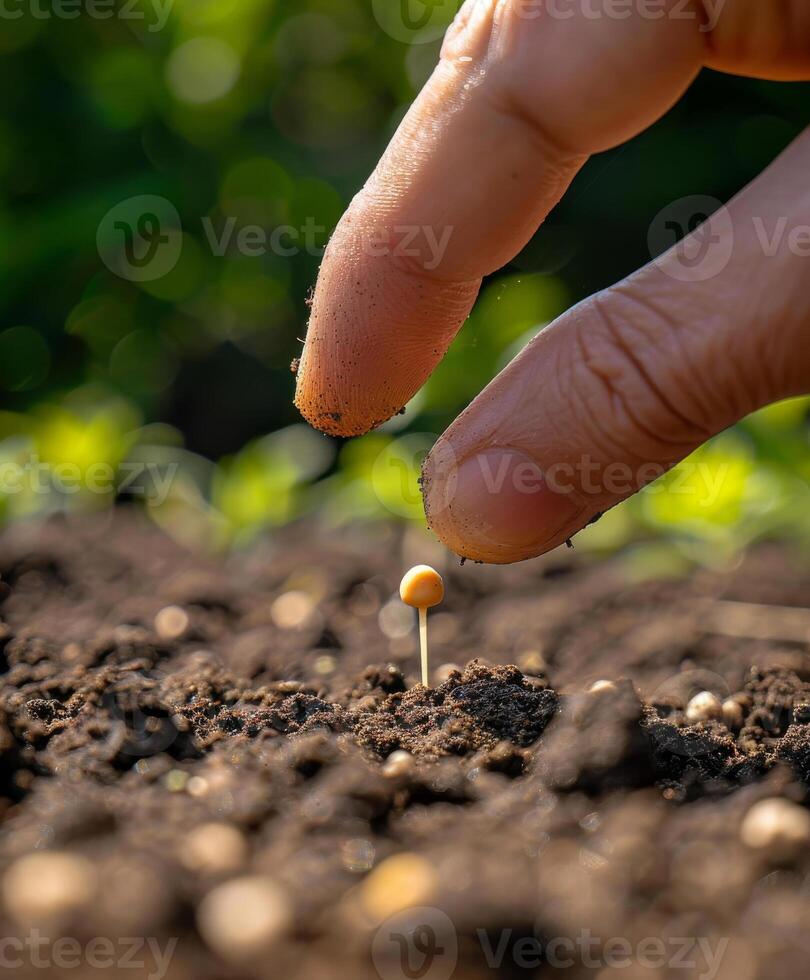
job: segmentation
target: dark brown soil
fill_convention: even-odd
[[[298,527],[226,562],[195,557],[131,517],[81,523],[58,521],[6,530],[0,543],[0,664],[4,681],[0,711],[2,937],[46,936],[43,967],[24,949],[14,976],[164,976],[186,980],[262,977],[314,980],[417,977],[470,979],[538,976],[770,980],[804,977],[810,953],[810,837],[778,827],[760,847],[740,827],[755,802],[775,796],[799,804],[785,819],[805,818],[810,770],[810,565],[786,546],[760,545],[731,570],[636,582],[627,558],[596,561],[566,550],[518,568],[446,567],[447,602],[431,616],[436,688],[418,686],[416,636],[394,597],[401,573],[417,560],[437,561],[428,540],[376,525],[339,534]],[[688,724],[683,709],[703,689],[740,703],[740,721]],[[88,944],[101,936],[116,948],[127,937],[141,939],[138,968],[119,961],[102,969],[87,961]],[[54,966],[53,943],[60,936],[73,938],[80,952],[75,966]],[[146,939],[163,949],[175,937],[172,954],[160,968]]]

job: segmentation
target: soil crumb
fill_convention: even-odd
[[[400,529],[372,526],[330,534],[302,523],[223,561],[193,555],[126,512],[89,521],[56,519],[6,528],[0,539],[0,929],[15,942],[40,929],[54,955],[59,937],[76,941],[79,978],[97,975],[86,953],[100,936],[123,958],[127,937],[153,937],[142,949],[143,976],[156,975],[155,951],[167,952],[167,980],[374,979],[420,974],[477,980],[556,975],[562,941],[568,977],[606,976],[616,968],[629,976],[763,980],[805,976],[810,911],[810,627],[810,565],[786,545],[762,544],[727,572],[698,569],[680,579],[635,579],[621,557],[599,562],[566,549],[523,567],[446,566],[447,600],[431,620],[435,686],[420,685],[417,633],[395,592],[412,544]],[[45,975],[25,954],[17,976]]]

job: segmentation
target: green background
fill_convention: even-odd
[[[810,121],[810,86],[774,84],[704,72],[682,102],[653,128],[623,148],[591,159],[558,209],[515,262],[487,282],[475,312],[446,359],[404,417],[363,439],[341,445],[301,426],[291,402],[294,378],[288,369],[306,329],[306,299],[318,272],[317,254],[242,256],[232,247],[217,257],[205,239],[204,218],[220,231],[228,216],[266,230],[315,222],[320,245],[360,186],[437,58],[439,42],[403,44],[382,30],[369,0],[177,0],[159,31],[151,3],[131,8],[144,18],[37,16],[20,0],[21,16],[0,23],[0,306],[0,464],[21,467],[33,457],[49,465],[76,465],[78,492],[39,492],[26,485],[0,491],[0,517],[11,521],[51,510],[107,507],[116,495],[89,492],[86,476],[93,463],[151,463],[174,475],[167,499],[146,501],[150,515],[187,542],[212,549],[240,545],[262,530],[310,513],[329,524],[391,516],[422,520],[415,482],[419,459],[432,440],[533,333],[568,306],[650,261],[647,233],[655,214],[679,197],[702,193],[725,201],[770,162]],[[788,532],[792,540],[808,542],[808,402],[799,399],[759,413],[700,452],[687,476],[623,505],[582,536],[583,546],[598,549],[664,537],[688,558],[726,555],[758,536]],[[182,227],[181,259],[167,275],[140,284],[114,274],[101,259],[96,239],[105,215],[121,201],[156,194],[176,207]],[[717,492],[704,493],[708,473],[717,478]]]

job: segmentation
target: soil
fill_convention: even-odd
[[[804,977],[810,949],[810,628],[810,564],[786,545],[761,544],[728,569],[640,579],[632,554],[599,561],[568,550],[513,568],[447,565],[447,601],[430,615],[435,687],[420,686],[413,614],[394,598],[402,572],[416,561],[442,561],[425,537],[381,525],[336,532],[301,525],[225,560],[191,554],[133,516],[121,513],[84,522],[59,519],[10,527],[0,538],[0,768],[2,937],[44,936],[44,966],[24,947],[14,976],[167,976],[179,980],[281,977],[311,980],[552,976],[748,980]],[[688,723],[684,710],[691,696],[705,689],[740,706],[737,720]],[[743,823],[758,800],[786,800],[775,823],[755,842]],[[101,938],[118,958],[99,968],[89,950]],[[58,936],[75,942],[69,970],[54,953]]]

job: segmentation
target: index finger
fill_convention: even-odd
[[[420,388],[443,355],[472,308],[483,277],[504,265],[526,244],[591,153],[627,139],[653,121],[677,99],[700,68],[703,44],[698,21],[652,20],[635,14],[628,20],[555,19],[536,6],[542,15],[529,19],[527,0],[467,0],[443,47],[441,62],[407,115],[378,166],[341,221],[327,249],[316,288],[306,342],[298,372],[296,404],[308,422],[327,433],[344,436],[362,434],[398,412]]]

